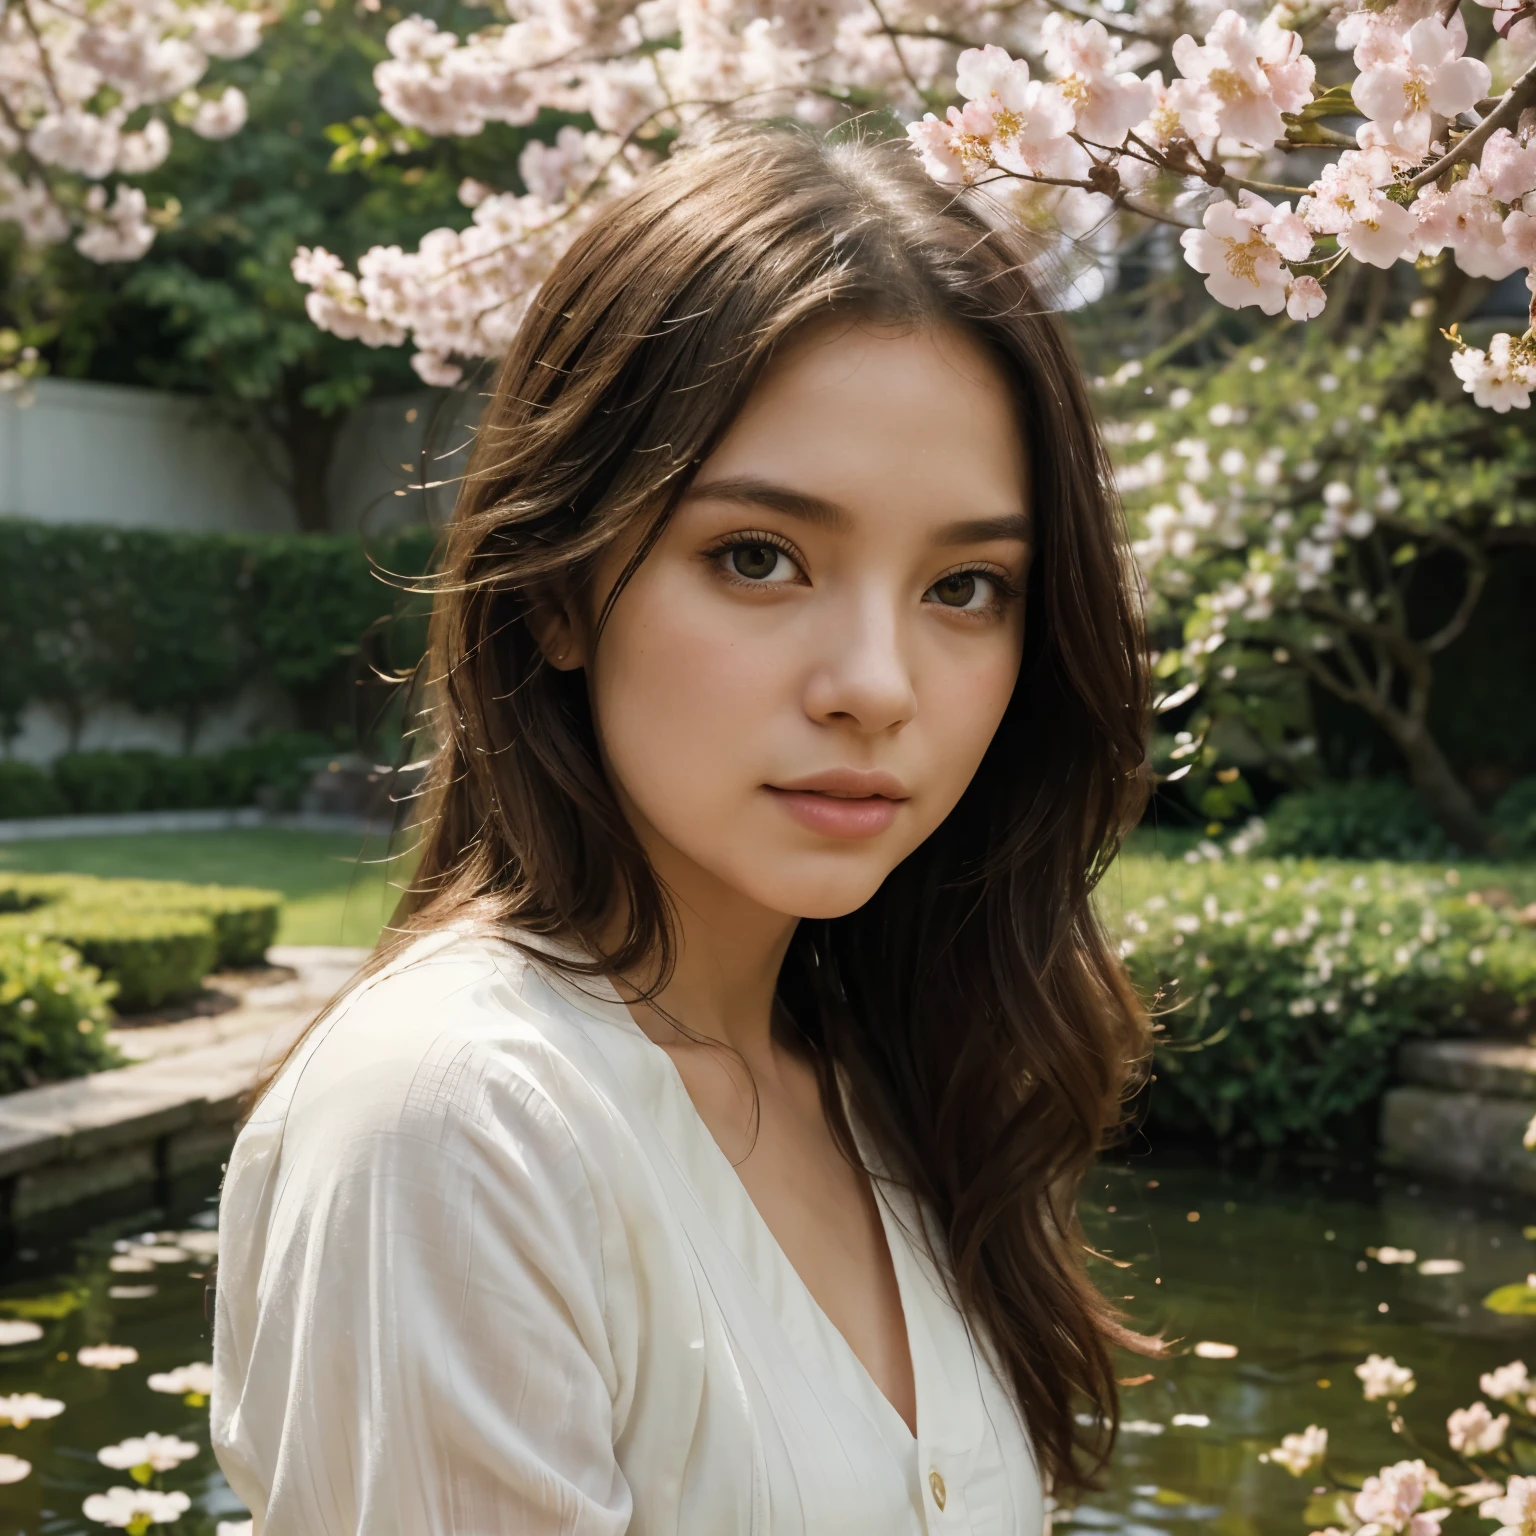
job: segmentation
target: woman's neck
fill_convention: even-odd
[[[617,977],[619,989],[645,1031],[664,1046],[680,1036],[672,1021],[690,1036],[725,1044],[747,1061],[767,1064],[773,1055],[772,1022],[779,972],[799,919],[755,904],[643,829],[640,834],[655,875],[671,896],[676,942],[672,970],[647,1004],[637,1001],[653,977]],[[612,923],[613,931],[623,931],[623,912]]]

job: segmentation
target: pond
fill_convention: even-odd
[[[1380,1404],[1365,1403],[1353,1368],[1369,1354],[1391,1355],[1417,1372],[1418,1390],[1403,1403],[1409,1430],[1442,1447],[1445,1415],[1475,1398],[1478,1374],[1524,1355],[1536,1366],[1536,1320],[1496,1317],[1480,1305],[1485,1294],[1536,1267],[1536,1242],[1523,1236],[1536,1202],[1423,1187],[1404,1179],[1326,1164],[1222,1170],[1195,1156],[1162,1156],[1107,1163],[1092,1180],[1086,1216],[1091,1241],[1127,1269],[1100,1271],[1136,1323],[1182,1341],[1183,1352],[1165,1363],[1126,1363],[1126,1374],[1152,1377],[1125,1390],[1127,1426],[1106,1488],[1056,1520],[1072,1536],[1179,1536],[1192,1530],[1306,1536],[1309,1483],[1258,1459],[1285,1434],[1317,1423],[1331,1428],[1340,1466],[1363,1473],[1417,1452],[1389,1430]],[[34,1393],[65,1405],[56,1416],[0,1430],[0,1453],[32,1462],[31,1475],[0,1488],[0,1531],[7,1536],[73,1536],[105,1528],[82,1513],[85,1499],[132,1480],[98,1461],[98,1450],[153,1431],[195,1445],[197,1453],[155,1479],[158,1487],[186,1492],[191,1506],[168,1528],[181,1536],[210,1536],[243,1517],[208,1449],[206,1408],[193,1395],[150,1388],[181,1367],[210,1359],[210,1332],[203,1318],[203,1250],[214,1219],[215,1186],[207,1181],[172,1188],[161,1201],[94,1221],[77,1215],[71,1228],[29,1233],[0,1272],[0,1318],[36,1321],[42,1337],[0,1349],[0,1394]],[[81,1365],[76,1352],[103,1343],[132,1347],[138,1358],[111,1370]],[[1235,1347],[1236,1355],[1206,1359],[1189,1347],[1201,1342]],[[1489,1525],[1463,1513],[1445,1529],[1488,1532]]]

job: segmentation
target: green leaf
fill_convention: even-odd
[[[1483,1306],[1494,1313],[1507,1316],[1536,1316],[1536,1288],[1524,1283],[1513,1283],[1498,1288],[1484,1298]]]
[[[1336,84],[1319,94],[1298,113],[1286,115],[1297,120],[1309,122],[1332,117],[1355,116],[1361,115],[1353,100],[1350,86],[1346,84]]]
[[[62,1319],[82,1307],[88,1298],[86,1292],[77,1290],[68,1290],[35,1297],[17,1299],[8,1297],[0,1305],[0,1309],[7,1315],[35,1321]]]
[[[1350,1513],[1346,1495],[1340,1492],[1330,1492],[1310,1498],[1301,1517],[1308,1526],[1318,1529],[1330,1527],[1347,1528],[1350,1522]]]

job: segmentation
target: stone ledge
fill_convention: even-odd
[[[1536,1111],[1536,1047],[1514,1043],[1468,1040],[1417,1041],[1404,1046],[1399,1055],[1399,1072],[1410,1083],[1441,1090],[1453,1090],[1528,1100],[1530,1111]]]
[[[222,1160],[232,1142],[245,1097],[264,1065],[276,1060],[309,1018],[308,1012],[210,1046],[0,1097],[0,1198],[11,1221],[18,1221],[86,1197]]]
[[[1393,1088],[1383,1098],[1379,1144],[1383,1163],[1441,1178],[1536,1194],[1536,1154],[1524,1148],[1522,1137],[1536,1107],[1535,1102],[1474,1092],[1411,1085]]]

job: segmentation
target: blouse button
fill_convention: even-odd
[[[942,1512],[945,1507],[947,1494],[944,1481],[937,1469],[931,1469],[928,1480],[933,1499],[938,1509]]]

